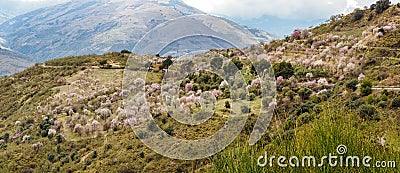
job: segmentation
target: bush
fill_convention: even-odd
[[[230,103],[228,102],[230,101],[226,101],[225,103],[225,107],[226,109],[230,109],[231,107]]]
[[[96,149],[92,154],[92,158],[97,158],[98,155]]]
[[[127,50],[122,50],[121,53],[123,53],[124,55],[124,53],[128,54],[133,53]]]
[[[284,125],[284,129],[286,130],[290,130],[295,128],[296,126],[296,121],[292,120],[287,120]]]
[[[163,69],[168,69],[170,65],[171,66],[173,64],[172,57],[168,57],[167,59],[163,61],[162,66]]]
[[[309,98],[313,92],[311,89],[307,88],[303,88],[299,90],[298,93],[303,100],[305,100]]]
[[[294,75],[294,69],[291,63],[283,62],[279,63],[273,65],[274,73],[276,77],[282,76],[286,79],[288,79]]]
[[[353,19],[355,21],[361,20],[364,16],[364,11],[359,9],[356,9],[354,14]]]
[[[218,57],[214,58],[213,58],[210,63],[211,67],[215,70],[218,70],[222,68],[223,63],[223,59]]]
[[[300,115],[299,118],[300,124],[306,124],[312,121],[313,119],[314,121],[314,116],[313,116],[309,113],[304,113]]]
[[[361,84],[361,88],[360,92],[361,96],[366,96],[371,94],[372,92],[372,81],[368,79],[365,79]]]
[[[400,97],[396,97],[398,98],[393,99],[391,106],[393,108],[399,108],[400,106]]]
[[[355,91],[357,89],[358,81],[357,79],[355,79],[348,81],[346,84],[346,88],[351,89],[349,90]]]
[[[381,99],[379,100],[383,101],[387,101],[388,100],[388,96],[386,94],[382,94],[381,97]]]
[[[387,102],[385,101],[381,101],[376,105],[381,108],[385,108],[387,106]]]
[[[376,2],[375,6],[375,10],[377,14],[381,14],[382,13],[387,9],[389,8],[391,3],[390,0],[380,0]]]
[[[48,154],[48,160],[51,162],[55,162],[55,155],[53,154]]]
[[[166,133],[172,136],[173,134],[174,136],[174,127],[172,125],[168,125],[166,129],[165,130]]]
[[[375,99],[373,95],[369,95],[366,100],[367,103],[369,104],[373,104],[375,101]]]
[[[376,108],[370,105],[362,105],[359,110],[360,117],[364,119],[365,120],[379,120],[378,112],[377,112]]]
[[[241,106],[241,112],[244,114],[250,113],[250,108],[247,106]]]
[[[316,104],[310,101],[307,102],[302,104],[298,107],[298,108],[296,112],[297,115],[300,115],[304,113],[313,111],[313,110],[316,105]]]

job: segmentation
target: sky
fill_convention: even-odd
[[[183,0],[185,3],[210,14],[224,17],[243,24],[265,30],[279,37],[290,34],[295,29],[305,29],[311,26],[317,26],[328,19],[335,14],[346,14],[352,12],[356,8],[368,7],[378,0]],[[19,14],[33,10],[42,7],[68,1],[70,0],[0,0],[0,11],[5,9],[14,14]],[[391,0],[392,4],[399,3],[400,0]]]

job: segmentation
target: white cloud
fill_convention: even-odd
[[[360,8],[364,6],[368,6],[377,0],[182,0],[186,3],[208,13],[219,15],[225,15],[230,17],[251,18],[257,18],[266,15],[274,16],[286,19],[293,19],[312,20],[329,18],[332,14],[347,13],[351,12],[356,8]],[[394,3],[400,2],[400,0],[391,0]]]

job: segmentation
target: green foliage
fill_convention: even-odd
[[[353,79],[347,82],[346,83],[346,88],[351,89],[349,90],[355,91],[357,89],[358,81],[357,79]]]
[[[364,16],[364,11],[359,9],[356,9],[354,14],[353,19],[355,21],[361,20]]]
[[[173,64],[172,57],[168,57],[167,59],[163,61],[162,65],[163,69],[168,69],[170,65],[171,66]]]
[[[400,108],[400,97],[397,97],[393,99],[391,106],[393,108]]]
[[[222,68],[223,63],[223,59],[219,57],[215,57],[217,58],[213,58],[210,63],[211,67],[216,70],[218,70]]]
[[[299,90],[298,93],[303,100],[305,100],[309,98],[313,92],[311,89],[307,88],[303,88]]]
[[[106,65],[108,63],[107,60],[102,60],[98,62],[100,63],[99,64],[102,66]]]
[[[93,158],[97,158],[98,155],[96,149],[94,152],[93,150],[92,157]]]
[[[231,107],[231,106],[229,101],[225,101],[225,107],[226,109],[230,109]]]
[[[380,133],[376,128],[380,126],[369,125],[372,123],[365,122],[359,119],[356,114],[340,109],[336,105],[331,107],[324,106],[324,111],[320,117],[311,121],[308,125],[304,125],[288,131],[282,131],[285,129],[290,129],[295,124],[292,122],[286,124],[281,131],[275,133],[271,132],[267,134],[255,145],[251,146],[243,142],[236,142],[214,157],[213,162],[215,169],[213,172],[224,172],[228,173],[241,172],[381,172],[381,168],[355,167],[332,167],[328,166],[320,167],[316,166],[306,167],[293,167],[289,166],[284,168],[277,166],[276,158],[272,167],[269,166],[269,159],[267,159],[267,165],[264,167],[257,165],[257,158],[264,156],[267,152],[269,158],[272,156],[314,156],[317,158],[321,158],[331,152],[334,153],[339,145],[345,145],[349,149],[347,155],[352,156],[372,156],[377,160],[393,160],[400,161],[397,151],[386,147],[382,147],[376,143],[376,135]],[[399,168],[388,169],[386,172],[398,172]],[[384,131],[389,130],[393,131],[396,127],[392,128],[388,127]],[[261,159],[260,163],[263,163],[263,159]]]
[[[48,154],[48,155],[47,159],[51,162],[55,162],[55,155],[53,154]]]
[[[301,67],[296,67],[294,71],[294,75],[299,78],[303,78],[306,77],[307,72],[308,73],[310,73],[313,71],[311,70],[310,70],[304,67],[300,66]]]
[[[391,3],[390,0],[380,0],[376,2],[375,6],[375,10],[377,14],[381,14],[382,13],[387,9],[389,8]]]
[[[293,120],[290,119],[286,121],[284,125],[284,130],[290,130],[296,128],[296,122],[297,121]]]
[[[388,96],[386,94],[382,94],[380,100],[383,101],[388,101]]]
[[[370,105],[362,105],[359,109],[359,111],[360,117],[366,120],[379,120],[379,116],[377,111],[375,107]]]
[[[244,105],[242,106],[241,107],[241,112],[244,114],[250,113],[251,111],[249,107]]]
[[[236,66],[239,70],[242,70],[244,66],[244,64],[239,60],[232,60],[232,61]]]
[[[369,104],[373,104],[375,101],[375,99],[373,95],[369,95],[366,99],[366,102]]]
[[[314,107],[315,106],[317,105],[313,102],[311,101],[307,101],[309,102],[304,103],[299,106],[298,107],[296,113],[297,115],[301,115],[301,114],[309,112],[307,113],[309,113],[313,111]]]
[[[56,138],[57,143],[62,143],[63,141],[63,137],[61,135],[57,135]]]
[[[314,116],[311,114],[307,112],[308,113],[305,113],[301,114],[298,118],[300,122],[301,125],[306,124],[314,120]]]
[[[286,79],[288,79],[292,76],[294,75],[294,69],[291,63],[285,62],[280,62],[282,63],[278,63],[273,65],[274,73],[276,77],[282,76]]]
[[[170,135],[173,135],[174,133],[174,127],[172,125],[168,125],[165,129],[165,132]]]
[[[387,106],[387,102],[385,101],[381,101],[376,105],[381,108],[386,108]]]
[[[368,79],[366,79],[361,83],[360,90],[360,95],[362,96],[366,96],[371,94],[372,92],[372,81]]]
[[[125,54],[129,54],[133,53],[129,51],[124,49],[124,50],[121,51],[122,54],[127,53]]]

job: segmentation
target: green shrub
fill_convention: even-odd
[[[170,135],[172,136],[174,133],[174,129],[173,125],[168,125],[166,129],[165,127],[165,132]]]
[[[284,125],[284,129],[286,130],[290,130],[295,128],[296,126],[296,121],[294,120],[287,120]]]
[[[309,98],[313,92],[311,89],[307,88],[303,88],[299,90],[298,93],[303,100],[305,100]]]
[[[286,79],[288,79],[294,75],[294,69],[291,63],[283,62],[279,63],[273,65],[274,73],[276,77],[282,76]]]
[[[210,63],[211,67],[215,70],[218,70],[222,68],[223,63],[223,59],[219,57],[215,57],[217,58],[213,58]]]
[[[230,103],[228,102],[230,101],[226,101],[225,103],[225,107],[226,109],[230,109],[231,107]]]
[[[382,13],[387,9],[389,8],[391,3],[390,0],[380,0],[376,2],[375,6],[375,10],[377,14],[381,14]]]
[[[96,149],[92,154],[92,158],[97,158],[98,155]]]
[[[236,66],[239,70],[242,70],[244,66],[244,64],[239,60],[232,60],[232,61]]]
[[[313,119],[314,121],[314,116],[311,114],[307,112],[308,113],[304,113],[299,116],[300,125],[301,124],[306,124],[312,121]]]
[[[359,9],[356,9],[354,14],[353,19],[355,21],[361,20],[364,16],[364,11]]]
[[[361,84],[360,92],[361,96],[366,96],[371,94],[372,92],[372,81],[368,79],[365,79]]]
[[[247,96],[249,97],[249,101],[254,101],[254,100],[256,97],[257,96],[253,93],[251,93]]]
[[[346,84],[346,88],[351,89],[349,90],[355,91],[357,89],[358,81],[357,79],[355,79],[348,81]]]
[[[393,99],[391,106],[393,108],[399,108],[400,106],[400,97],[397,97]]]
[[[369,95],[366,100],[367,103],[369,104],[373,104],[375,101],[375,99],[373,95]]]
[[[381,101],[376,105],[381,108],[385,108],[387,106],[387,102],[385,101]]]
[[[382,94],[380,100],[383,101],[387,101],[388,100],[388,96],[386,94]]]
[[[241,106],[241,112],[244,114],[250,113],[251,111],[249,107],[244,105],[245,106]]]
[[[53,154],[48,154],[48,160],[51,162],[55,162],[55,155]]]
[[[366,104],[366,101],[363,99],[358,99],[354,101],[351,101],[348,106],[353,109],[359,108],[361,106]]]
[[[308,101],[308,102],[301,104],[298,108],[296,112],[297,115],[300,115],[307,112],[311,112],[314,108],[316,104],[314,102]]]
[[[379,120],[379,116],[377,111],[376,108],[370,105],[362,105],[359,110],[360,117],[364,119],[365,120]]]

